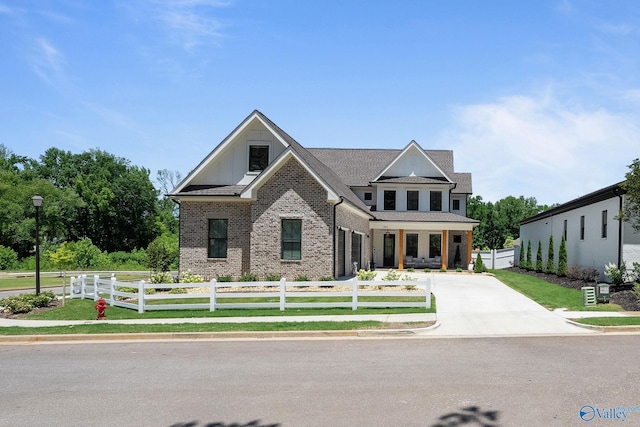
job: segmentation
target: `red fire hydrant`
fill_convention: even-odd
[[[105,311],[107,307],[106,302],[104,298],[100,298],[97,302],[94,308],[97,310],[98,314],[97,316],[97,320],[104,319],[105,317]]]

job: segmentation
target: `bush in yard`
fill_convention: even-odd
[[[148,266],[154,271],[162,272],[170,270],[172,265],[176,264],[179,258],[179,248],[177,235],[169,234],[163,234],[151,242],[147,248],[146,252],[148,261]]]
[[[18,258],[17,253],[13,249],[0,245],[0,270],[6,270],[14,266],[17,262]]]
[[[181,274],[180,276],[179,283],[199,283],[204,281],[202,277],[200,275],[194,274],[192,273],[190,269]]]
[[[361,269],[357,272],[356,276],[358,280],[365,281],[369,281],[374,280],[376,276],[376,272],[374,271]]]
[[[591,281],[597,281],[599,274],[595,268],[578,266],[574,265],[575,266],[569,266],[567,272],[567,278],[574,280],[578,280],[590,282]]]
[[[535,270],[537,272],[542,272],[543,270],[543,262],[542,253],[541,242],[539,241],[538,243],[536,259]]]
[[[525,263],[526,267],[524,267],[528,270],[530,270],[533,268],[532,251],[531,245],[531,241],[528,241],[527,248],[526,258]]]
[[[173,277],[170,272],[166,271],[168,272],[160,272],[152,275],[150,279],[150,283],[155,284],[164,284],[173,283]]]
[[[294,280],[294,281],[299,282],[310,281],[310,279],[305,275],[298,275]]]
[[[613,263],[606,263],[604,272],[606,276],[608,276],[611,280],[613,285],[621,285],[625,283],[629,279],[625,263],[624,262],[618,267]]]
[[[558,265],[556,274],[561,277],[566,276],[568,271],[567,260],[567,255],[566,242],[564,236],[562,236],[559,251]]]
[[[259,279],[257,275],[249,272],[246,272],[239,277],[238,281],[241,282],[257,282]]]
[[[231,274],[226,274],[228,275],[216,275],[216,281],[219,282],[232,282],[233,280],[233,278]]]
[[[477,273],[482,273],[487,271],[487,270],[484,264],[480,253],[478,253],[474,266],[474,272]]]
[[[171,294],[184,294],[188,293],[187,289],[185,288],[171,288],[169,292]]]
[[[401,276],[396,270],[392,269],[390,269],[385,276],[382,277],[381,280],[386,281],[396,281],[400,280]]]
[[[265,277],[265,281],[280,281],[282,277],[281,275],[277,274],[266,274]]]
[[[92,243],[91,239],[87,238],[84,238],[76,242],[68,242],[69,249],[73,254],[73,262],[74,266],[81,269],[96,268],[102,267],[108,264],[108,258],[106,254],[102,252],[99,248]]]
[[[322,276],[318,279],[321,281],[332,281],[335,279],[331,276]]]
[[[4,311],[13,314],[27,313],[36,308],[47,307],[50,303],[56,299],[56,297],[53,292],[47,291],[48,292],[43,292],[38,295],[32,294],[22,294],[8,297],[4,299],[0,300],[0,307],[2,307]]]
[[[525,268],[526,264],[524,263],[526,262],[525,259],[524,241],[522,241],[521,244],[519,251],[519,259],[518,266],[521,268]]]
[[[549,238],[548,249],[546,267],[546,273],[551,274],[555,273],[555,263],[554,248],[553,237],[551,234]]]

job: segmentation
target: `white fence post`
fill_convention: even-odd
[[[110,286],[110,304],[113,306],[115,302],[115,295],[114,297],[115,287],[116,277],[115,273],[112,273],[111,275]]]
[[[358,280],[355,276],[352,280],[352,310],[357,310],[358,306]]]
[[[215,278],[211,280],[209,284],[210,288],[210,311],[215,311],[216,303],[216,292],[217,282]]]
[[[94,275],[93,277],[94,293],[94,301],[97,301],[99,298],[98,291],[99,281],[99,277],[98,275]]]
[[[79,276],[80,280],[81,292],[81,298],[84,299],[85,299],[86,295],[86,274],[85,276],[84,274]]]
[[[280,283],[280,311],[285,311],[286,301],[286,280],[285,278],[281,278]]]
[[[145,309],[144,305],[145,303],[144,299],[145,293],[145,282],[146,281],[142,280],[138,283],[138,313],[144,313],[144,309]]]
[[[431,306],[431,279],[429,278],[427,278],[425,282],[426,298],[426,307],[428,310]]]

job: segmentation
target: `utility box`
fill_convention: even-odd
[[[590,287],[583,287],[581,288],[583,299],[583,305],[586,307],[592,307],[596,306],[597,302],[596,297],[596,291],[595,287],[588,286]]]
[[[609,284],[605,283],[601,283],[596,285],[596,292],[597,302],[606,303],[610,302],[610,288]]]

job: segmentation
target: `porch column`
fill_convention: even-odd
[[[403,261],[404,257],[404,230],[400,228],[399,233],[399,262],[398,269],[400,270],[404,269]]]
[[[441,258],[442,264],[441,268],[446,270],[447,266],[447,256],[448,252],[447,237],[447,230],[442,230],[442,239]]]
[[[472,260],[471,258],[472,256],[472,248],[473,244],[472,239],[472,235],[473,231],[469,229],[467,240],[468,240],[467,249],[467,266],[469,266]]]

